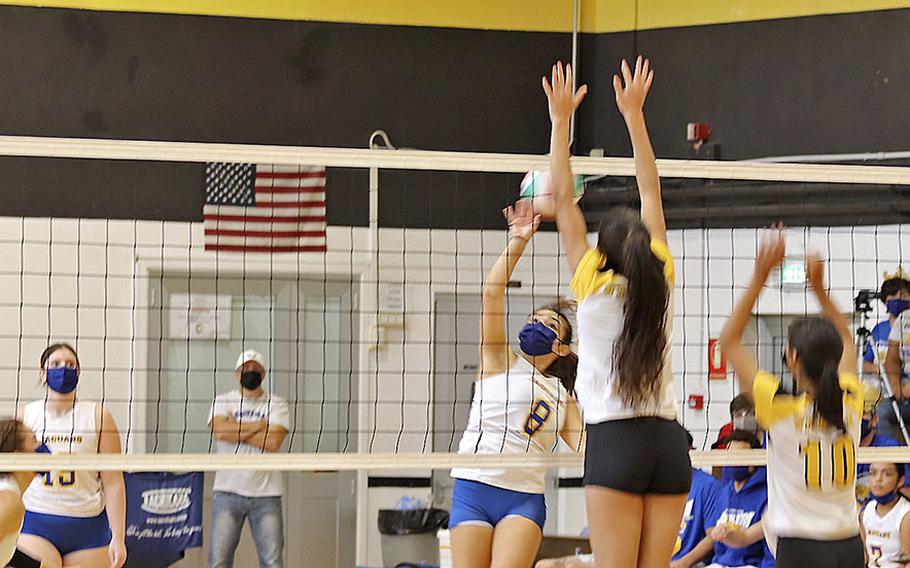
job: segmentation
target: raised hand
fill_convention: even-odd
[[[806,258],[807,279],[812,289],[821,291],[824,290],[824,261],[817,255],[814,254]]]
[[[772,270],[782,263],[786,253],[786,243],[784,229],[783,225],[776,225],[762,235],[758,253],[755,264],[755,273],[765,281]]]
[[[509,232],[510,238],[517,237],[526,241],[530,239],[540,226],[541,220],[540,215],[535,215],[532,204],[529,200],[519,200],[514,207],[510,206],[503,209],[503,213],[509,225]]]
[[[583,85],[573,92],[573,70],[571,65],[566,65],[564,72],[562,62],[558,62],[553,67],[550,81],[544,76],[542,82],[543,89],[548,99],[549,112],[552,123],[567,122],[581,103],[587,93],[587,85]]]
[[[622,114],[627,117],[633,114],[641,112],[653,81],[654,73],[650,66],[650,62],[639,55],[636,59],[634,73],[630,68],[626,60],[622,61],[621,66],[622,80],[619,75],[613,75],[613,84],[617,106]]]

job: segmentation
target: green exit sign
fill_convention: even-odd
[[[785,259],[781,266],[780,273],[780,280],[782,285],[804,285],[806,282],[806,268],[804,259]]]

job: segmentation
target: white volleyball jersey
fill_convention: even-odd
[[[614,345],[623,332],[625,301],[627,282],[625,277],[612,271],[600,272],[606,259],[598,249],[589,249],[576,269],[570,286],[578,302],[577,316],[579,345],[578,353],[579,359],[575,389],[587,423],[593,424],[642,416],[656,416],[670,420],[676,419],[678,406],[675,397],[669,344],[672,333],[674,267],[671,253],[664,242],[651,240],[651,252],[664,263],[664,278],[670,291],[666,319],[667,348],[664,354],[664,367],[654,400],[634,408],[616,391],[616,378],[613,359]]]
[[[817,540],[838,540],[854,537],[860,533],[855,499],[856,461],[855,454],[863,408],[863,391],[856,374],[841,374],[840,385],[843,390],[843,418],[848,431],[844,432],[815,420],[813,400],[806,395],[794,396],[778,393],[780,380],[766,371],[759,371],[754,379],[753,392],[757,421],[768,433],[768,508],[764,518],[764,528],[773,543],[780,537],[803,538]]]
[[[38,513],[85,518],[97,516],[105,509],[100,478],[98,471],[50,471],[43,475],[36,476],[23,497],[23,502],[27,510]],[[23,423],[33,430],[39,442],[45,443],[53,454],[98,454],[99,435],[96,420],[97,404],[92,402],[76,402],[73,409],[57,417],[45,411],[45,401],[39,400],[29,404],[24,408]]]
[[[868,568],[903,568],[904,564],[898,564],[895,560],[901,553],[900,540],[900,528],[902,520],[910,511],[910,501],[899,496],[895,505],[886,515],[880,516],[876,509],[876,504],[873,500],[864,508],[862,517],[865,534],[865,544],[868,556]]]
[[[15,552],[19,535],[19,531],[13,533],[0,538],[0,566],[6,566],[13,556]],[[0,493],[9,492],[14,494],[17,498],[21,496],[21,492],[17,481],[11,475],[4,475],[0,477]]]
[[[904,374],[910,375],[910,311],[906,311],[897,317],[892,325],[889,341],[898,345],[901,364]]]
[[[459,454],[483,454],[550,453],[558,446],[559,435],[565,422],[568,395],[558,378],[542,374],[520,355],[507,372],[477,380],[467,426],[459,445]],[[450,475],[455,478],[476,481],[497,487],[521,492],[542,494],[545,490],[546,468],[508,469],[490,469],[454,468]]]

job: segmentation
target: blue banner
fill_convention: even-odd
[[[128,556],[125,568],[164,568],[172,565],[182,558],[186,549],[203,546],[203,515],[204,475],[200,473],[179,474],[161,473],[125,473],[126,495],[126,544]]]

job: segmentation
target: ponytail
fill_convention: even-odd
[[[667,349],[666,322],[670,291],[664,276],[664,263],[652,253],[650,234],[632,210],[621,210],[609,216],[600,229],[598,247],[608,260],[605,269],[611,269],[625,277],[627,281],[622,332],[613,345],[613,370],[617,377],[617,391],[625,402],[636,406],[654,401],[664,368]]]
[[[846,432],[846,427],[843,416],[843,391],[839,384],[838,361],[830,359],[825,363],[816,387],[815,406],[815,413],[829,425],[841,431]]]
[[[846,433],[846,427],[843,415],[843,391],[840,386],[839,373],[839,365],[844,349],[843,340],[838,331],[832,323],[822,318],[812,317],[795,321],[790,327],[788,334],[788,343],[790,350],[794,352],[806,379],[812,383],[814,388],[814,414],[830,426]]]
[[[570,354],[565,356],[561,356],[554,360],[546,370],[546,374],[558,378],[565,389],[570,395],[574,396],[574,386],[576,381],[578,362],[578,357],[574,352],[570,352]]]

